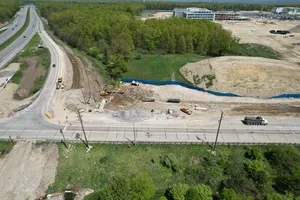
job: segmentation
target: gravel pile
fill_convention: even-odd
[[[146,113],[140,110],[136,109],[133,110],[119,111],[113,113],[112,116],[121,119],[119,120],[128,121],[141,121],[145,120],[149,118],[149,115]]]

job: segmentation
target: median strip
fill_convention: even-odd
[[[0,46],[0,51],[7,47],[8,46],[20,36],[23,34],[23,33],[27,28],[29,24],[30,20],[30,7],[27,11],[26,19],[25,23],[21,29],[14,35],[2,44]]]

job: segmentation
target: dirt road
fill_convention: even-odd
[[[3,158],[0,159],[0,192],[2,200],[15,200],[34,199],[43,195],[49,184],[53,183],[54,181],[56,169],[58,162],[58,150],[56,144],[35,145],[28,141],[19,141],[15,146],[11,152]]]

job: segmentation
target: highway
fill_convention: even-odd
[[[38,140],[59,141],[63,138],[59,130],[61,127],[67,140],[74,142],[76,133],[80,133],[83,139],[80,123],[71,124],[57,124],[56,120],[51,120],[46,117],[44,112],[49,110],[56,100],[55,83],[58,76],[64,76],[65,70],[66,57],[59,47],[49,36],[46,32],[40,19],[36,14],[35,9],[31,9],[31,20],[30,25],[26,33],[26,41],[37,31],[50,52],[51,56],[51,63],[47,78],[38,98],[28,107],[11,118],[0,120],[0,139],[7,139],[10,137],[13,139],[27,139]],[[98,122],[85,124],[85,128],[88,140],[98,142],[122,142],[135,141],[139,142],[178,143],[199,143],[214,142],[216,136],[218,121],[218,117],[215,117],[202,122],[193,122],[185,123],[164,121],[164,122],[153,123],[139,122],[135,123],[129,122],[112,123]],[[284,118],[274,117],[270,118],[268,126],[246,126],[241,123],[239,117],[234,117],[226,116],[222,123],[218,142],[223,143],[295,143],[300,144],[300,124],[296,118],[289,118],[285,121]],[[24,42],[24,38],[18,38],[14,43],[10,56],[14,57],[19,48]],[[0,60],[4,58],[2,52],[0,52]],[[57,67],[51,67],[54,63]]]
[[[30,21],[29,25],[22,35],[13,42],[8,46],[0,52],[0,69],[2,68],[12,60],[28,43],[32,38],[37,30],[36,24],[37,20],[37,16],[35,13],[35,11],[34,6],[30,6],[27,8],[30,8]],[[6,32],[5,30],[4,34]],[[25,35],[25,39],[24,37]]]
[[[28,6],[23,7],[20,11],[16,13],[16,17],[13,22],[12,22],[5,27],[6,31],[0,34],[0,45],[4,43],[7,40],[18,32],[22,27],[25,24],[27,11],[28,10]]]

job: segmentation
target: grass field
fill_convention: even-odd
[[[184,65],[191,62],[197,62],[209,57],[202,56],[195,54],[168,54],[166,55],[142,55],[141,59],[136,59],[131,62],[129,66],[128,71],[122,76],[126,78],[131,78],[149,80],[157,80],[164,81],[171,80],[172,73],[175,73],[175,80],[187,83],[190,83],[180,74],[179,69]]]
[[[25,22],[22,28],[14,35],[2,44],[0,46],[0,51],[7,47],[9,45],[19,37],[21,36],[24,31],[25,31],[29,24],[30,20],[30,7],[27,11],[26,21]]]
[[[245,44],[234,44],[230,52],[225,53],[225,55],[235,55],[244,56],[257,57],[261,57],[273,59],[280,59],[281,57],[279,53],[274,50],[270,47],[258,44],[247,43]]]
[[[106,186],[109,178],[116,175],[120,175],[123,177],[129,177],[138,173],[144,172],[149,174],[156,186],[157,192],[157,196],[162,196],[166,187],[171,185],[175,182],[186,182],[186,176],[183,172],[186,166],[193,161],[190,160],[193,159],[197,160],[200,155],[207,155],[208,146],[192,145],[137,145],[137,147],[129,146],[125,144],[118,145],[100,144],[93,144],[92,152],[86,153],[83,144],[72,144],[70,152],[67,152],[62,145],[58,145],[60,156],[55,183],[48,188],[48,192],[63,191],[68,184],[72,186],[78,185],[82,188],[87,188],[98,189]],[[177,173],[161,165],[160,160],[163,156],[164,157],[170,153],[172,153],[177,157],[179,172]],[[220,151],[222,155],[227,153],[229,149],[225,147],[219,147]]]
[[[8,153],[12,150],[14,144],[15,144],[14,142],[12,146],[9,142],[0,141],[0,158],[4,156],[4,155]]]
[[[18,57],[14,59],[14,62],[21,62],[22,57],[23,58],[36,56],[38,59],[36,66],[37,67],[42,67],[45,69],[46,73],[35,80],[35,86],[32,90],[32,94],[36,93],[39,89],[41,89],[46,79],[49,66],[51,61],[50,58],[50,53],[48,49],[46,48],[38,48],[38,44],[39,45],[41,40],[38,34],[35,34],[34,36],[24,49],[18,56]],[[21,65],[20,70],[18,70],[14,77],[10,80],[15,84],[19,84],[22,78],[23,74],[23,72],[25,72],[29,65],[25,62],[24,61]]]

